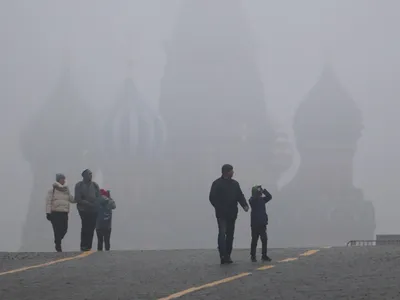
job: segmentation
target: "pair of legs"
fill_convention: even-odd
[[[236,218],[217,218],[218,226],[218,248],[221,260],[221,263],[231,263],[231,252],[232,254],[234,235]]]
[[[51,222],[53,229],[54,235],[54,239],[55,247],[57,252],[61,252],[62,250],[61,245],[62,241],[66,234],[68,230],[68,213],[66,212],[52,212],[51,215]]]
[[[81,241],[80,245],[81,251],[90,251],[92,248],[93,239],[94,233],[96,226],[97,216],[97,212],[93,212],[79,211],[79,214],[81,218],[82,223],[81,232]]]
[[[98,242],[98,251],[102,251],[103,249],[103,244],[104,242],[105,250],[108,251],[110,250],[110,244],[111,228],[101,228],[96,230]]]
[[[268,238],[267,236],[266,225],[261,225],[257,226],[252,226],[251,229],[251,233],[252,237],[251,242],[251,252],[250,254],[253,261],[257,260],[256,259],[256,252],[258,240],[259,238],[261,239],[262,247],[262,259],[265,260],[270,260],[267,255],[267,242]]]

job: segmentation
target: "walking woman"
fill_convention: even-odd
[[[56,182],[54,182],[52,188],[48,192],[46,200],[46,215],[47,219],[51,222],[53,228],[54,234],[54,238],[55,248],[57,252],[62,252],[61,244],[63,239],[67,232],[68,228],[68,216],[70,209],[70,203],[75,203],[74,198],[70,192],[66,181],[66,177],[62,174],[56,174]]]

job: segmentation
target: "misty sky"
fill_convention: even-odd
[[[128,74],[127,63],[132,58],[134,62],[134,78],[139,89],[155,107],[158,103],[160,82],[166,60],[164,47],[173,30],[182,0],[116,0],[112,1],[42,0],[0,0],[0,101],[2,105],[0,133],[2,144],[0,156],[0,185],[2,193],[3,208],[0,213],[0,238],[3,250],[14,250],[18,247],[21,227],[26,215],[32,181],[29,166],[20,153],[19,133],[29,119],[40,108],[56,84],[64,63],[69,60],[75,80],[79,83],[84,97],[92,104],[96,112],[101,116],[114,99],[123,79]],[[400,209],[398,198],[400,188],[398,183],[400,164],[397,155],[400,149],[398,134],[399,121],[395,121],[400,107],[398,100],[400,93],[400,44],[397,33],[400,23],[397,19],[400,2],[395,0],[323,0],[246,0],[244,5],[255,42],[258,63],[265,89],[268,112],[277,125],[292,137],[292,118],[297,106],[317,79],[325,62],[331,62],[340,80],[363,111],[365,128],[354,163],[355,184],[364,190],[366,197],[374,203],[377,216],[377,233],[398,233],[400,222],[397,213]],[[283,179],[282,184],[289,182],[299,162],[297,157],[294,166]]]

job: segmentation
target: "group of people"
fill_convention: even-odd
[[[250,208],[242,191],[238,182],[232,178],[234,173],[232,165],[227,164],[222,166],[222,176],[213,182],[210,190],[209,199],[215,210],[218,226],[218,247],[221,264],[229,264],[233,263],[231,256],[233,245],[235,225],[238,214],[238,203],[247,212]],[[251,238],[250,255],[253,262],[257,262],[256,255],[256,250],[259,237],[262,243],[262,261],[271,261],[267,254],[267,234],[268,216],[266,210],[266,205],[272,198],[271,194],[260,185],[252,187],[252,194],[249,200],[251,211]]]
[[[53,226],[55,248],[57,252],[62,252],[62,241],[68,230],[68,216],[71,204],[75,202],[82,222],[80,251],[90,251],[92,247],[94,232],[96,230],[98,241],[97,251],[102,251],[104,243],[106,252],[110,250],[110,243],[112,219],[112,210],[116,208],[115,202],[111,197],[109,191],[99,188],[98,184],[92,181],[92,172],[88,169],[82,172],[83,179],[75,185],[75,192],[72,196],[66,181],[66,177],[62,174],[57,174],[56,179],[46,198],[46,216]],[[238,182],[232,178],[234,173],[232,165],[227,164],[222,166],[222,176],[213,182],[210,190],[209,199],[215,210],[218,226],[218,248],[222,265],[233,263],[231,256],[233,245],[235,225],[238,214],[238,203],[247,212],[251,208],[251,239],[250,254],[252,262],[256,262],[256,251],[258,239],[261,239],[262,247],[262,261],[272,261],[267,255],[267,234],[268,216],[266,210],[266,205],[272,198],[271,194],[259,185],[253,187],[248,203]]]
[[[81,251],[90,251],[92,248],[94,233],[96,229],[98,244],[97,250],[102,251],[104,246],[106,251],[110,251],[110,242],[112,223],[112,210],[116,208],[115,201],[111,198],[110,191],[101,189],[98,184],[92,181],[92,173],[88,168],[81,173],[83,180],[75,184],[75,192],[72,196],[66,180],[66,176],[62,174],[57,174],[56,179],[48,193],[46,199],[46,219],[51,222],[53,228],[55,248],[56,252],[62,252],[62,241],[68,230],[68,218],[70,210],[70,204],[77,204],[77,208],[82,222],[80,247]]]

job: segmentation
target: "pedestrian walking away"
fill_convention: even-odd
[[[262,261],[272,261],[267,255],[267,241],[268,239],[267,234],[268,216],[266,210],[266,204],[272,199],[272,195],[265,189],[263,189],[261,185],[257,185],[252,188],[252,195],[249,201],[251,208],[251,246],[250,255],[253,262],[257,262],[256,255],[257,244],[260,237],[262,245]]]
[[[238,214],[238,202],[246,212],[250,209],[238,182],[232,178],[234,173],[232,165],[226,164],[221,168],[222,176],[214,181],[212,184],[209,195],[209,200],[214,208],[218,226],[218,247],[221,263],[222,264],[231,264],[232,262],[231,255],[233,247],[234,234],[235,230],[235,225]]]
[[[100,196],[100,190],[98,184],[92,181],[92,173],[89,169],[85,169],[82,173],[83,180],[79,182],[75,185],[75,199],[77,203],[78,212],[81,218],[82,225],[81,230],[81,241],[80,245],[81,251],[90,251],[92,247],[94,232],[96,227],[97,215],[97,208],[98,210],[97,202]]]
[[[53,184],[51,189],[48,192],[46,199],[46,217],[51,223],[53,228],[55,248],[57,252],[62,252],[62,241],[66,234],[68,230],[68,215],[70,211],[70,203],[75,203],[74,198],[70,192],[69,188],[67,184],[65,175],[61,174],[56,174],[56,180]]]
[[[96,230],[98,242],[98,246],[97,250],[102,252],[103,248],[104,243],[105,250],[108,251],[110,250],[110,242],[112,227],[112,212],[116,207],[115,201],[112,199],[109,191],[102,189],[100,191],[100,198],[98,202],[98,212],[96,226]]]

